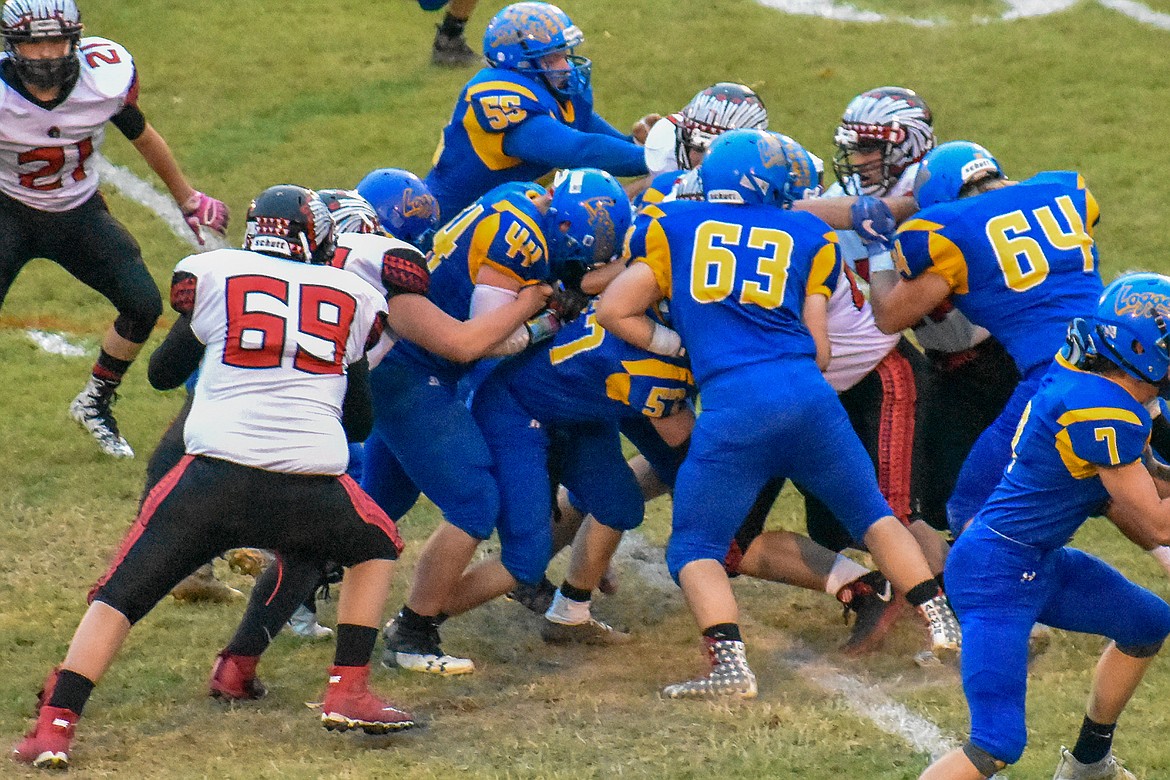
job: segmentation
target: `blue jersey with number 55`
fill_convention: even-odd
[[[591,304],[588,309],[558,332],[554,339],[509,362],[502,370],[502,377],[507,381],[512,394],[530,415],[546,424],[612,422],[643,416],[654,418],[666,417],[680,410],[694,391],[694,379],[685,358],[659,356],[629,344],[604,330],[597,322]]]
[[[899,228],[895,259],[903,276],[911,279],[929,271],[946,279],[954,294],[954,303],[971,321],[988,329],[1004,345],[1023,375],[1046,368],[1063,343],[1069,320],[1092,312],[1103,289],[1097,268],[1097,251],[1092,234],[1099,215],[1097,203],[1077,172],[1044,172],[1025,181],[922,210]]]
[[[736,205],[686,201],[674,201],[645,207],[628,244],[630,261],[644,263],[652,269],[662,294],[670,299],[671,325],[680,333],[700,389],[709,378],[726,370],[793,357],[815,358],[816,346],[802,319],[805,296],[819,293],[829,298],[842,268],[834,231],[824,222],[810,213],[788,211],[772,206]]]
[[[528,195],[545,191],[539,185],[511,183],[494,189],[458,214],[435,234],[432,249],[428,257],[428,267],[431,273],[427,297],[446,313],[459,320],[469,320],[471,299],[480,270],[488,266],[513,280],[521,287],[546,281],[550,276],[547,245],[541,224],[542,215]],[[457,381],[468,369],[470,365],[453,363],[403,339],[387,356],[386,361],[413,360],[444,381]]]

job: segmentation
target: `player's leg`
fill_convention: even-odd
[[[1025,713],[1029,632],[1049,594],[1060,588],[1054,577],[1046,577],[1041,570],[1042,552],[1009,542],[981,529],[957,542],[946,565],[949,591],[965,635],[960,669],[971,718],[971,735],[966,745],[943,756],[920,776],[926,780],[983,780],[1021,757],[1027,740]],[[1029,572],[1035,575],[1030,579],[1021,576]]]
[[[482,56],[469,47],[464,36],[464,29],[476,5],[479,0],[451,0],[443,22],[438,26],[432,49],[432,64],[455,67],[475,64],[481,61]],[[433,10],[446,4],[446,0],[418,0],[425,10]]]
[[[870,460],[836,397],[807,398],[809,413],[801,419],[810,427],[800,432],[805,438],[796,440],[815,442],[817,446],[806,448],[799,458],[792,458],[790,476],[823,501],[833,514],[854,537],[864,542],[881,571],[912,606],[916,607],[930,628],[932,645],[936,655],[955,656],[961,643],[957,624],[932,572],[913,536],[895,516],[879,490]]]
[[[68,765],[70,744],[75,727],[94,688],[109,667],[132,627],[188,572],[217,552],[215,526],[204,519],[216,516],[218,497],[208,480],[197,473],[199,464],[188,457],[152,490],[120,546],[112,564],[90,592],[90,605],[75,633],[63,663],[49,674],[39,701],[37,723],[14,751],[15,760],[45,767],[63,768]]]
[[[624,532],[639,526],[644,516],[644,503],[640,487],[622,454],[620,434],[616,425],[574,426],[571,448],[564,462],[562,481],[578,498],[588,513],[580,532],[574,542],[568,572],[545,616],[541,635],[548,642],[580,642],[592,644],[621,644],[629,641],[629,635],[593,618],[590,611],[593,591],[599,588]]]
[[[100,352],[89,381],[70,406],[70,415],[90,432],[104,452],[114,457],[133,458],[133,451],[120,433],[111,408],[123,376],[138,355],[162,313],[161,293],[143,262],[138,244],[125,228],[110,214],[99,193],[81,206],[62,215],[60,232],[45,240],[46,254],[79,280],[107,298],[118,311],[118,316],[103,338]]]
[[[1117,769],[1111,750],[1113,734],[1119,717],[1170,632],[1170,607],[1158,596],[1128,580],[1119,572],[1100,560],[1079,550],[1065,548],[1052,553],[1054,574],[1061,586],[1038,618],[1044,624],[1073,631],[1103,635],[1113,640],[1103,653],[1097,665],[1080,735],[1071,751],[1063,751],[1056,778],[1103,777],[1126,777],[1125,770]]]
[[[2,307],[7,294],[16,277],[30,259],[37,256],[35,239],[44,230],[44,226],[37,223],[43,220],[43,212],[39,220],[37,213],[0,192],[0,307]]]
[[[403,518],[417,501],[420,491],[409,478],[380,433],[384,426],[394,424],[393,420],[383,417],[376,420],[373,430],[363,446],[362,455],[363,461],[360,485],[390,517]]]

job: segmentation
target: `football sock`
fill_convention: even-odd
[[[463,35],[467,19],[461,19],[448,12],[439,28],[439,33],[444,36],[450,38],[455,38]]]
[[[579,588],[572,586],[566,579],[560,587],[560,592],[567,598],[579,602],[587,602],[591,601],[592,591]]]
[[[906,599],[913,607],[918,607],[940,594],[940,588],[938,582],[933,577],[916,585],[906,593]]]
[[[1097,723],[1086,716],[1083,722],[1077,742],[1072,751],[1073,757],[1082,764],[1091,764],[1101,761],[1109,754],[1116,724],[1103,724]]]
[[[825,592],[834,596],[846,585],[869,573],[869,570],[849,558],[838,553],[831,569],[826,579]]]
[[[82,675],[62,668],[58,673],[48,705],[68,709],[80,716],[95,686],[94,682]]]
[[[335,666],[361,667],[369,664],[378,633],[376,628],[351,624],[342,623],[337,626],[337,644],[334,661]]]
[[[118,385],[122,380],[132,361],[122,360],[109,355],[106,351],[101,350],[98,358],[92,370],[92,374],[95,378],[112,385]]]
[[[436,624],[436,618],[432,616],[422,616],[405,605],[400,612],[397,619],[400,629],[407,632],[416,634],[429,632]]]
[[[721,623],[710,626],[702,631],[702,636],[717,641],[743,641],[738,624],[734,623]]]
[[[320,564],[299,558],[287,556],[278,556],[274,564],[266,569],[257,579],[243,617],[234,635],[224,650],[232,655],[249,656],[258,656],[264,653],[271,641],[281,630],[298,606],[306,602],[306,589],[310,602],[320,574]]]

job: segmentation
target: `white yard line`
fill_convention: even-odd
[[[838,21],[868,23],[888,22],[892,21],[922,27],[932,27],[951,23],[944,19],[921,19],[912,17],[892,16],[858,7],[851,3],[834,0],[757,0],[758,4],[792,15],[814,16]],[[1009,21],[1045,16],[1068,10],[1083,0],[1005,0],[1006,10],[997,18],[972,18],[970,23],[983,24],[998,21]],[[1140,23],[1164,30],[1170,30],[1170,15],[1158,12],[1135,0],[1095,0],[1102,5],[1123,14]],[[858,0],[859,4],[864,5],[864,0]]]
[[[807,682],[842,699],[855,714],[871,722],[881,731],[899,738],[916,751],[930,754],[932,760],[959,745],[958,741],[945,733],[935,724],[885,695],[878,687],[845,673],[811,649],[786,634],[791,647],[782,657],[785,662],[791,664]],[[664,559],[663,550],[651,545],[638,533],[626,533],[615,558],[618,562],[633,569],[648,587],[682,598],[677,587],[670,577]]]
[[[25,331],[29,339],[46,352],[67,357],[87,357],[88,350],[83,346],[69,340],[64,334],[30,329]]]

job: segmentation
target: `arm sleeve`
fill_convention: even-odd
[[[342,425],[349,443],[364,441],[370,435],[373,425],[373,416],[372,397],[368,379],[368,364],[365,358],[347,367],[347,386],[342,407]]]
[[[148,380],[153,388],[160,390],[169,390],[182,385],[198,367],[204,353],[205,347],[197,338],[191,328],[191,321],[189,315],[183,314],[177,320],[158,349],[151,355],[148,367]]]
[[[506,154],[551,168],[569,168],[592,167],[599,168],[617,176],[642,176],[648,173],[642,148],[622,136],[616,137],[600,133],[584,132],[569,127],[549,116],[533,116],[505,132],[503,149]]]
[[[613,137],[633,143],[632,137],[621,132],[614,127],[605,119],[595,112],[592,112],[589,122],[585,128],[585,132]]]

